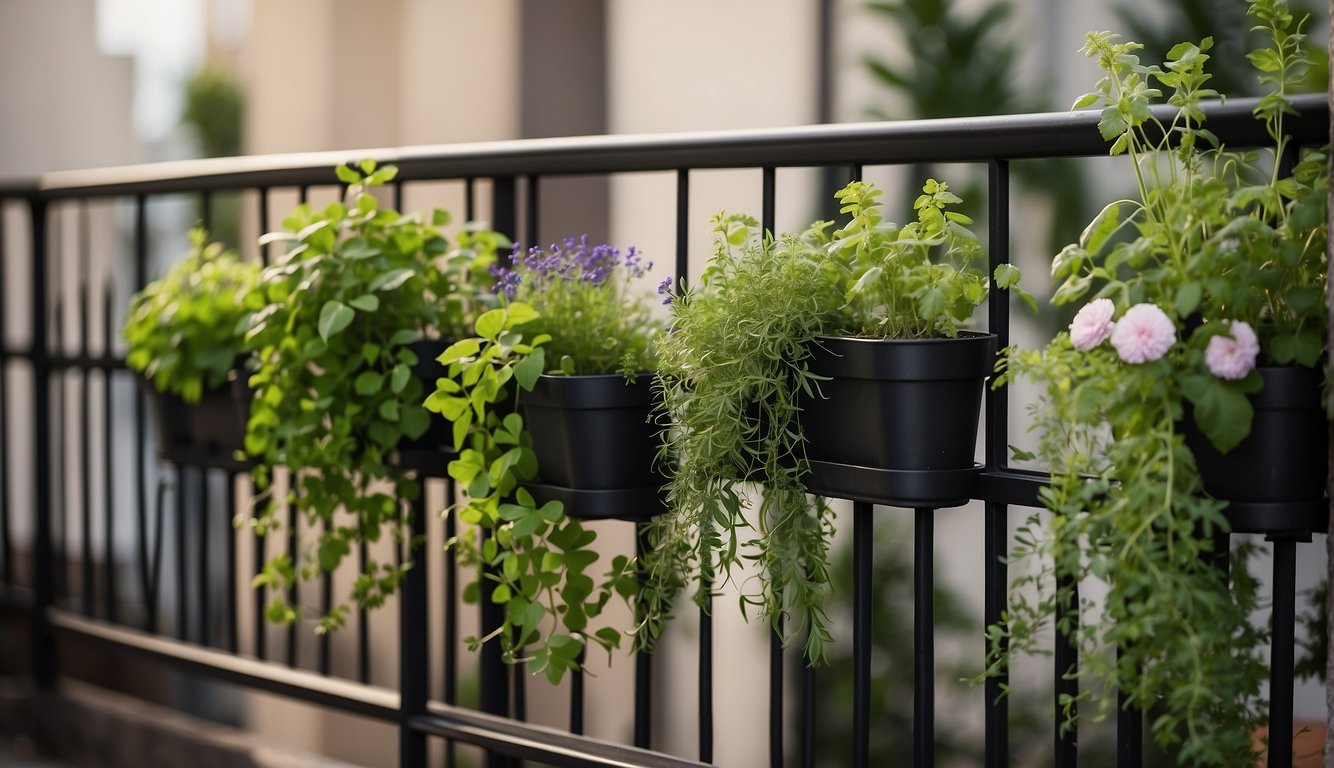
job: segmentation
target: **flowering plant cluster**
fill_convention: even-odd
[[[464,595],[506,605],[503,621],[487,636],[467,638],[473,649],[488,641],[498,642],[506,662],[528,664],[530,669],[557,683],[568,670],[579,668],[590,643],[610,651],[620,646],[621,631],[603,622],[603,609],[614,595],[628,597],[638,588],[633,561],[621,555],[599,581],[590,574],[600,555],[593,547],[597,534],[569,515],[560,501],[539,504],[522,484],[538,479],[538,462],[520,405],[523,392],[531,392],[543,372],[563,375],[634,374],[655,369],[654,344],[663,324],[651,315],[651,300],[634,292],[634,282],[653,268],[633,246],[624,252],[609,245],[591,246],[586,236],[526,250],[515,245],[509,266],[495,265],[491,270],[502,305],[477,317],[474,336],[453,344],[437,359],[449,368],[424,406],[451,421],[457,457],[447,469],[465,492],[465,499],[448,510],[464,523],[463,533],[448,542],[464,567],[488,568],[489,594],[481,595],[482,576],[471,583]]]
[[[1263,710],[1261,649],[1267,633],[1249,620],[1259,601],[1256,582],[1246,568],[1249,546],[1232,547],[1231,589],[1217,566],[1229,556],[1225,503],[1207,494],[1182,427],[1191,418],[1218,451],[1228,452],[1249,434],[1253,412],[1247,396],[1264,386],[1258,364],[1317,364],[1323,353],[1327,164],[1325,151],[1307,151],[1282,175],[1290,141],[1282,128],[1290,84],[1304,69],[1299,28],[1281,0],[1253,0],[1250,12],[1271,43],[1249,56],[1270,91],[1253,111],[1274,141],[1268,158],[1225,151],[1202,125],[1201,99],[1218,95],[1206,87],[1209,40],[1174,47],[1162,67],[1140,64],[1137,45],[1107,33],[1090,33],[1085,49],[1106,74],[1076,106],[1103,106],[1100,127],[1114,154],[1127,154],[1134,166],[1141,199],[1114,201],[1053,262],[1057,305],[1085,301],[1070,325],[1042,350],[1007,349],[996,386],[1027,377],[1043,388],[1033,419],[1052,480],[1040,495],[1051,516],[1033,516],[1018,537],[1014,560],[1035,564],[1018,582],[1037,591],[1037,599],[1013,589],[1004,623],[991,627],[993,673],[1013,655],[1038,651],[1041,632],[1058,616],[1057,627],[1080,649],[1081,694],[1067,701],[1067,718],[1081,699],[1097,698],[1096,717],[1106,714],[1118,689],[1135,709],[1153,709],[1151,736],[1184,764],[1233,765],[1253,763],[1252,734]],[[1109,591],[1101,614],[1069,587],[1087,579],[1104,581]],[[1161,93],[1156,84],[1168,89],[1175,112],[1165,125],[1150,105]]]
[[[567,238],[546,248],[514,246],[509,266],[498,264],[493,267],[497,293],[532,306],[539,314],[529,327],[532,333],[550,335],[546,348],[551,373],[588,375],[621,372],[629,375],[655,369],[654,338],[662,333],[663,323],[653,315],[650,301],[635,291],[635,282],[653,270],[653,262],[643,260],[643,254],[631,245],[625,252],[608,244],[591,245],[587,234],[579,238]]]

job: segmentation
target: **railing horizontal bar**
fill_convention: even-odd
[[[435,145],[206,159],[47,173],[35,181],[0,182],[0,196],[33,193],[48,198],[177,193],[252,187],[337,184],[330,167],[368,157],[400,166],[400,181],[531,175],[585,174],[715,168],[982,161],[1000,159],[1106,154],[1108,146],[1097,131],[1098,111],[1081,111],[888,122],[804,126],[754,130],[553,138],[451,145]],[[1242,146],[1268,143],[1263,126],[1250,115],[1256,99],[1238,99],[1207,104],[1208,127],[1226,144]],[[1293,97],[1296,110],[1310,119],[1289,122],[1298,144],[1323,144],[1327,139],[1328,107],[1322,94]],[[1170,121],[1174,108],[1160,106],[1154,111],[1161,120]]]
[[[1049,474],[1044,472],[1008,469],[980,473],[977,498],[983,501],[1001,504],[1034,507],[1042,507],[1039,495],[1040,489],[1048,484]]]
[[[699,768],[708,764],[614,743],[465,709],[432,702],[428,707],[431,713],[408,719],[408,727],[421,732],[481,747],[495,753],[564,768]]]
[[[68,611],[53,608],[49,610],[51,625],[60,633],[172,664],[185,670],[275,693],[349,713],[394,722],[398,719],[398,694],[386,689],[339,680],[269,662],[264,662],[153,636],[139,631],[113,626],[94,619],[86,619]]]

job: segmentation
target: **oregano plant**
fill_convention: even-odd
[[[262,535],[281,529],[279,513],[284,503],[294,506],[311,535],[303,537],[295,561],[284,552],[267,562],[254,584],[271,588],[267,616],[274,622],[293,622],[301,616],[285,595],[288,585],[334,571],[363,542],[376,542],[388,535],[402,539],[409,501],[421,493],[421,484],[390,461],[401,439],[419,437],[428,427],[424,386],[410,374],[418,359],[408,344],[431,335],[457,333],[487,304],[476,275],[486,275],[504,238],[479,226],[467,226],[452,249],[440,228],[449,223],[448,213],[435,209],[427,220],[382,206],[373,189],[394,180],[397,168],[363,161],[358,167],[338,167],[337,178],[347,186],[344,198],[319,209],[301,203],[283,222],[284,230],[263,237],[261,243],[285,243],[287,251],[264,271],[257,294],[259,305],[245,338],[256,368],[249,382],[255,393],[247,429],[246,452],[258,460],[253,476],[259,492],[251,525]],[[341,627],[351,606],[375,609],[396,589],[410,563],[382,562],[370,557],[356,577],[350,594],[337,599],[327,614],[318,617],[318,633]],[[287,469],[287,496],[276,495],[278,467]]]

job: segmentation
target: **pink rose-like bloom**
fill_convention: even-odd
[[[1255,366],[1259,350],[1258,338],[1250,325],[1243,321],[1229,321],[1230,335],[1217,335],[1210,338],[1205,353],[1206,362],[1211,372],[1219,378],[1233,380],[1244,378]]]
[[[1160,359],[1176,342],[1176,329],[1170,318],[1157,305],[1142,303],[1129,308],[1115,326],[1111,335],[1111,342],[1122,360],[1132,364],[1140,364]]]
[[[1075,350],[1087,351],[1097,346],[1111,334],[1115,325],[1112,319],[1115,309],[1113,302],[1106,298],[1099,298],[1090,302],[1079,310],[1069,327],[1070,338]]]

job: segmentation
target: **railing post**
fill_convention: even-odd
[[[51,461],[49,355],[47,344],[48,308],[46,264],[47,238],[47,202],[37,197],[30,197],[32,253],[31,274],[32,325],[31,338],[34,410],[33,417],[33,509],[35,517],[35,536],[32,561],[33,572],[32,641],[34,683],[40,689],[53,689],[57,676],[57,658],[47,612],[54,598],[54,568],[52,544],[51,489],[50,467]]]
[[[400,595],[400,647],[399,768],[425,768],[427,753],[425,734],[412,728],[410,722],[413,717],[424,715],[427,709],[429,670],[428,641],[427,569],[424,549],[426,508],[424,482],[416,498],[412,501],[408,540],[400,544],[411,565],[404,578]]]

